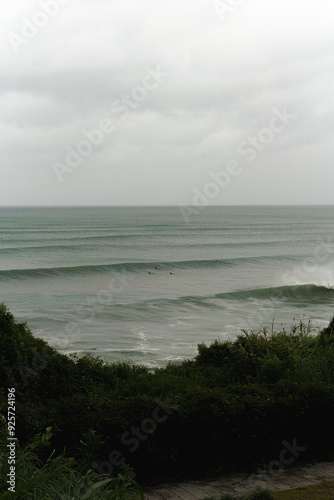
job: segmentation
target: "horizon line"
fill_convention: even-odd
[[[241,204],[219,205],[209,205],[205,206],[188,204],[168,205],[0,205],[0,209],[7,208],[185,208],[190,207],[196,209],[216,208],[239,207],[297,207],[326,206],[334,206],[334,204],[324,203],[313,203],[309,204]]]

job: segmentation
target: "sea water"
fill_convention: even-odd
[[[199,208],[186,217],[178,207],[122,208],[0,208],[0,301],[5,303],[18,320],[27,322],[34,335],[43,338],[62,352],[91,352],[107,359],[127,359],[150,366],[164,366],[169,361],[177,362],[196,355],[198,343],[235,338],[242,330],[274,324],[275,328],[289,327],[293,323],[310,320],[315,330],[326,326],[334,313],[334,206],[324,206],[262,207],[215,207]]]

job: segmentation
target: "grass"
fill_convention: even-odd
[[[44,463],[39,460],[35,451],[40,446],[46,447],[49,443],[43,439],[44,435],[36,437],[33,443],[17,450],[15,469],[15,492],[8,491],[7,477],[0,475],[0,488],[1,500],[73,500],[78,499],[103,500],[143,500],[142,490],[135,480],[135,475],[130,467],[124,466],[117,477],[97,481],[95,475],[89,470],[78,470],[74,459],[61,456],[54,457],[53,451]],[[7,436],[2,431],[0,454],[0,471],[4,471],[8,455],[5,445]]]
[[[334,481],[331,481],[320,484],[306,487],[301,487],[286,491],[278,492],[274,492],[272,495],[273,500],[334,500]]]

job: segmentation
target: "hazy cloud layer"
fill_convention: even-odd
[[[1,205],[68,205],[193,204],[195,191],[203,192],[212,172],[221,172],[232,159],[238,162],[242,169],[209,200],[211,204],[328,203],[333,202],[334,59],[333,4],[331,0],[308,1],[226,0],[38,0],[17,0],[3,4],[1,14],[0,85]],[[275,122],[275,111],[294,118]]]

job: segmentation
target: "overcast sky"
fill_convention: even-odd
[[[15,0],[1,4],[0,95],[0,130],[1,164],[0,205],[190,205],[203,203],[218,204],[332,204],[334,180],[334,59],[333,0],[70,0]]]

